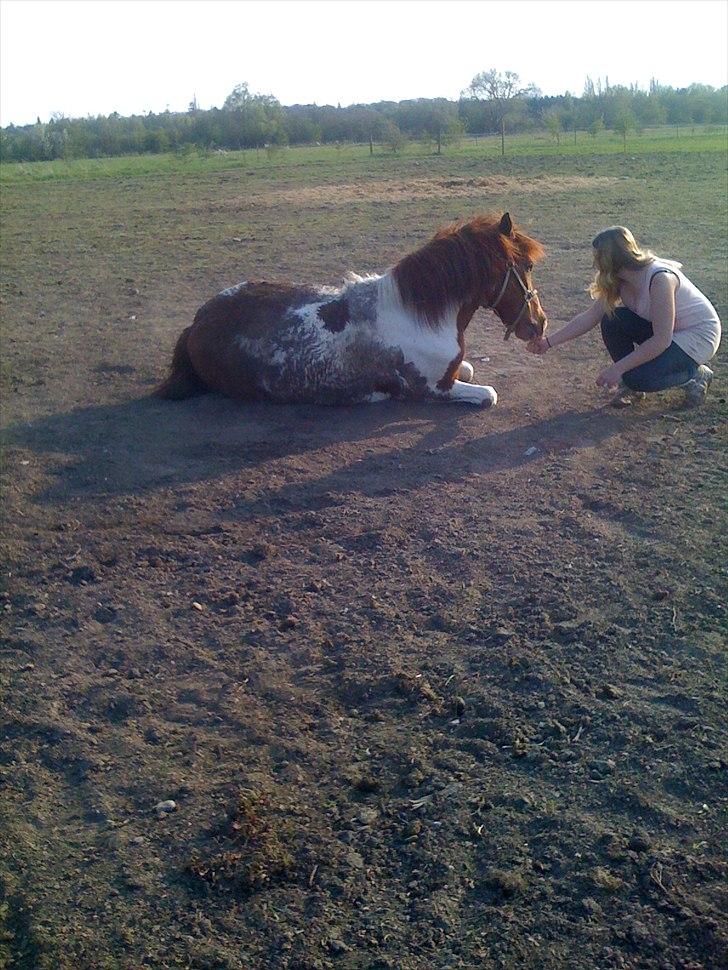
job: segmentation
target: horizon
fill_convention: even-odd
[[[455,102],[477,73],[492,68],[517,72],[523,85],[534,84],[544,97],[582,96],[587,79],[647,91],[651,80],[677,90],[699,83],[719,90],[728,84],[728,4],[719,0],[668,0],[658,6],[653,0],[555,0],[547,5],[539,0],[425,0],[355,0],[334,4],[331,0],[226,2],[109,0],[105,2],[1,0],[0,125],[22,127],[60,115],[67,118],[184,113],[194,99],[202,111],[220,107],[236,85],[245,82],[253,94],[273,95],[282,105],[348,106],[442,98]],[[675,32],[670,7],[681,7],[689,19]],[[568,16],[570,36],[564,37],[563,23]],[[490,52],[483,38],[495,37]],[[257,40],[273,38],[272,49]],[[615,63],[628,65],[615,72]]]

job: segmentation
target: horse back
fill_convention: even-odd
[[[220,332],[221,336],[237,337],[244,336],[250,339],[267,339],[290,324],[290,314],[301,307],[324,299],[321,289],[277,282],[260,282],[252,281],[239,284],[223,291],[209,300],[197,311],[193,323],[194,328]]]

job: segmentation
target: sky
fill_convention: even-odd
[[[651,78],[674,88],[700,82],[717,88],[728,84],[728,0],[202,0],[0,0],[0,126],[29,124],[57,113],[70,117],[186,110],[193,97],[201,109],[220,107],[235,85],[246,81],[252,93],[273,94],[282,104],[346,104],[440,97],[455,100],[477,73],[492,68],[517,72],[524,85],[534,83],[545,95],[582,94],[586,77],[647,89]]]

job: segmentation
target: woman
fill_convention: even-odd
[[[588,309],[574,317],[566,326],[552,335],[534,338],[527,346],[532,353],[541,354],[586,333],[600,323],[603,340],[613,362],[598,374],[596,385],[618,389],[612,403],[616,406],[625,406],[644,394],[677,386],[684,386],[690,406],[703,403],[714,372],[705,364],[717,353],[721,335],[720,321],[714,308],[707,298],[681,271],[681,264],[658,257],[648,250],[641,249],[628,229],[616,225],[601,232],[593,239],[595,278],[589,290],[594,301]]]

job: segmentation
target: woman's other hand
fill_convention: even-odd
[[[605,368],[597,375],[596,382],[597,386],[610,387],[617,387],[622,379],[623,371],[619,361]]]
[[[543,355],[550,349],[550,345],[545,337],[541,336],[534,336],[526,345],[526,350],[536,355]]]

